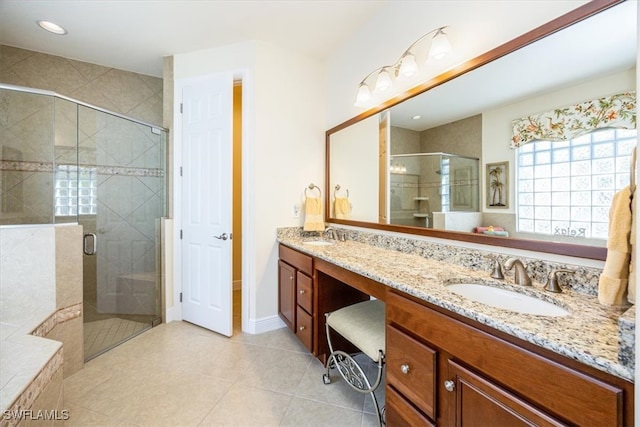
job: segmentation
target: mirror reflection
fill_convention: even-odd
[[[636,145],[635,116],[632,130],[606,127],[561,140],[540,136],[541,141],[513,147],[515,120],[537,117],[549,126],[559,125],[558,112],[617,94],[631,93],[634,111],[636,82],[636,4],[624,2],[461,76],[328,135],[329,187],[348,189],[349,214],[340,218],[347,220],[489,234],[504,237],[568,242],[583,245],[602,246],[606,244],[608,208],[613,193],[629,183],[631,149]],[[332,196],[328,211],[336,219]]]

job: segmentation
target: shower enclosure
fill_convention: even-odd
[[[446,153],[415,153],[392,155],[389,171],[390,207],[389,217],[391,224],[409,225],[419,227],[433,227],[434,212],[479,212],[479,159]]]
[[[83,292],[85,360],[90,359],[159,322],[161,318],[160,295],[161,277],[159,224],[166,211],[166,129],[151,125],[52,93],[0,84],[0,224],[80,223],[84,228]]]

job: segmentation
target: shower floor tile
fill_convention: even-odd
[[[150,328],[150,324],[117,318],[112,318],[85,323],[84,326],[84,343],[85,361],[140,333],[146,329]]]

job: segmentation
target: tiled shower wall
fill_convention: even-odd
[[[8,46],[0,44],[0,82],[15,85],[52,91],[96,106],[154,124],[162,125],[163,101],[163,82],[161,78],[149,76],[55,56]]]
[[[105,268],[87,272],[94,283],[87,297],[96,305],[95,285],[96,275],[99,283],[98,292],[103,294],[103,311],[137,313],[142,309],[115,299],[115,294],[130,293],[127,278],[134,273],[157,272],[156,235],[157,219],[163,216],[165,197],[165,141],[148,128],[59,98],[2,90],[0,94],[0,224],[31,223],[50,223],[54,221],[53,196],[58,189],[54,188],[54,165],[97,165],[95,195],[100,194],[97,208],[101,216],[85,215],[80,218],[86,232],[95,232],[101,241],[100,262]],[[162,79],[12,47],[0,45],[0,82],[50,91],[147,122],[162,125],[163,103],[163,83]],[[75,215],[67,218],[57,216],[55,222],[76,221]],[[146,311],[157,312],[156,303],[145,303]],[[90,262],[86,269],[93,270]]]
[[[117,134],[106,156],[102,156],[89,146],[97,138],[104,138],[105,133],[115,128],[105,126],[105,120],[97,121],[89,128],[76,132],[78,116],[74,103],[45,96],[3,91],[0,101],[0,224],[31,223],[53,223],[53,158],[59,164],[92,163],[106,166],[149,167],[140,165],[140,150],[146,151],[147,142],[132,147]],[[12,47],[0,45],[0,82],[32,88],[48,90],[151,123],[162,125],[162,79]],[[81,147],[77,160],[75,147],[78,139]]]

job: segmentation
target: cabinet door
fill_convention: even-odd
[[[512,394],[508,391],[450,360],[448,364],[449,377],[444,380],[450,382],[446,388],[448,393],[455,393],[455,399],[450,400],[455,406],[455,410],[449,413],[455,413],[455,422],[450,425],[465,427],[470,426],[559,426],[567,425],[546,414],[527,402]]]
[[[296,300],[296,278],[296,270],[285,262],[279,260],[278,264],[279,290],[279,312],[280,316],[290,329],[295,332]]]

